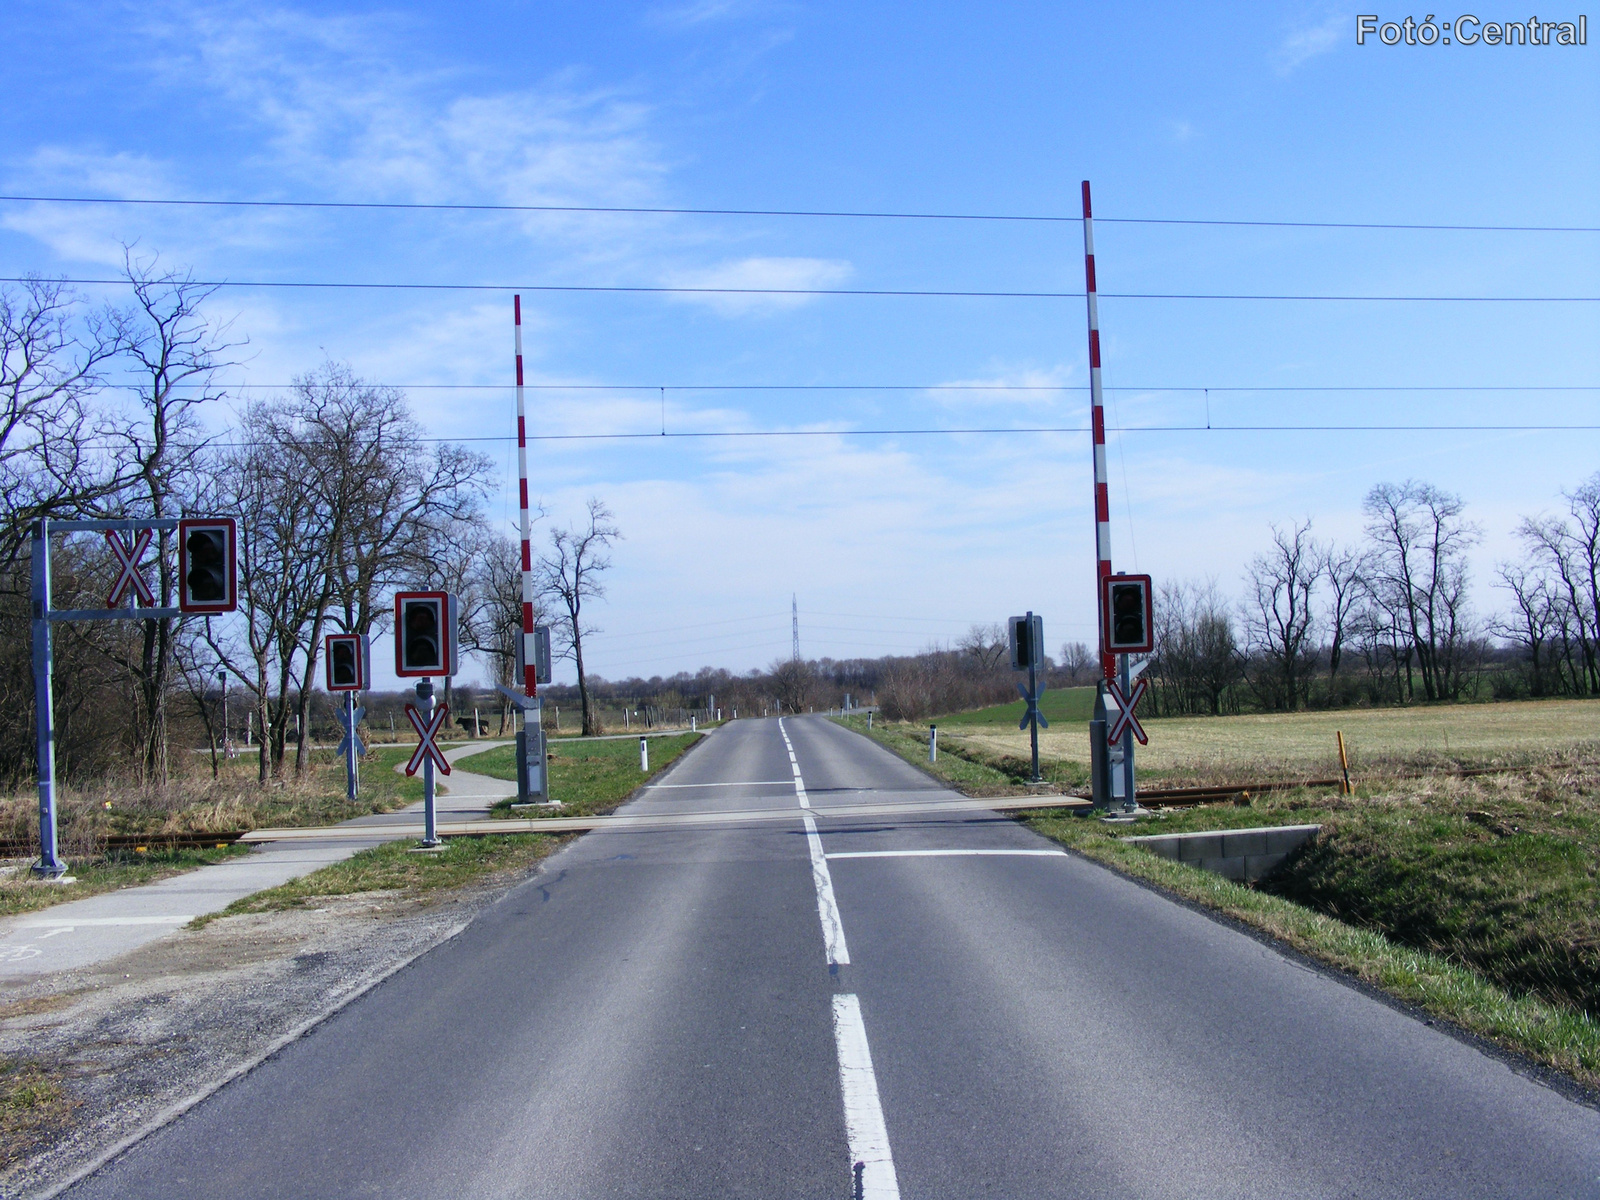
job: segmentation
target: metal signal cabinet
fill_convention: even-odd
[[[215,615],[237,610],[237,521],[230,517],[212,518],[184,518],[178,524],[179,585],[178,606],[181,613]]]
[[[457,635],[458,605],[455,595],[443,591],[396,592],[395,628],[396,674],[402,677],[452,676],[459,671],[459,651]]]
[[[551,627],[547,625],[536,625],[533,634],[535,675],[536,683],[540,685],[552,683]],[[526,664],[526,650],[527,636],[519,631],[516,640],[515,663],[516,677],[519,681],[524,677]]]
[[[1149,575],[1118,575],[1109,575],[1103,580],[1102,613],[1102,642],[1104,651],[1115,654],[1148,653],[1153,649],[1153,616],[1152,581]]]
[[[367,635],[346,633],[329,633],[325,638],[326,689],[331,692],[358,692],[371,688],[371,657],[370,640]]]

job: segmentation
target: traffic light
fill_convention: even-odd
[[[326,685],[329,692],[351,692],[365,690],[370,687],[370,641],[364,634],[334,633],[325,637]]]
[[[1105,650],[1109,653],[1148,653],[1153,647],[1152,583],[1149,575],[1113,575],[1104,579],[1105,591],[1102,600]]]
[[[396,594],[396,674],[402,676],[448,676],[457,673],[459,663],[456,641],[457,598],[445,591],[403,592]]]
[[[186,613],[218,614],[234,611],[237,606],[237,526],[234,518],[181,519],[178,530],[179,546],[179,610]]]
[[[1044,654],[1043,645],[1042,617],[1036,614],[1029,614],[1025,616],[1013,616],[1008,619],[1009,640],[1012,668],[1018,670],[1025,670],[1032,666],[1036,668],[1043,665]]]

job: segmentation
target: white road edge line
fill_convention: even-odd
[[[855,1163],[863,1164],[860,1195],[863,1200],[898,1200],[899,1194],[895,1170],[858,997],[852,994],[834,994],[833,1013],[846,1127],[853,1172]]]
[[[896,850],[837,852],[825,855],[828,860],[918,857],[991,856],[1054,857],[1059,858],[1068,857],[1064,851],[1032,849],[926,849],[922,850]]]
[[[834,1028],[852,1176],[856,1164],[862,1165],[860,1200],[899,1200],[897,1178],[858,997],[847,992],[833,995]],[[791,741],[780,716],[777,724],[794,767],[796,793],[806,830],[819,913],[830,965],[849,965],[843,929],[820,836],[806,798],[804,784]]]

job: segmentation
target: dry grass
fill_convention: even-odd
[[[60,1127],[75,1105],[62,1086],[60,1069],[52,1070],[36,1063],[0,1058],[0,1170],[21,1161]]]
[[[1256,779],[1335,777],[1339,772],[1335,731],[1343,731],[1354,774],[1386,774],[1414,767],[1534,762],[1548,753],[1575,750],[1600,751],[1600,703],[1583,699],[1201,718],[1170,718],[1146,722],[1151,743],[1136,752],[1140,769],[1165,782],[1232,782]],[[969,729],[941,729],[941,748],[970,754],[980,761],[1028,756],[1028,734],[1001,727]],[[1089,752],[1086,728],[1076,724],[1040,732],[1041,760],[1087,768]]]
[[[405,753],[405,748],[376,750],[362,765],[360,798],[354,804],[346,799],[343,767],[319,753],[305,775],[259,785],[254,759],[228,762],[217,780],[196,764],[163,786],[146,786],[124,780],[106,779],[79,786],[63,786],[58,791],[58,847],[68,861],[102,855],[107,835],[140,835],[158,841],[163,834],[222,833],[257,828],[332,824],[369,813],[390,811],[411,801],[409,783],[391,770],[396,755]],[[0,798],[0,840],[33,845],[37,853],[38,794],[30,791]]]

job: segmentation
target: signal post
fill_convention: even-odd
[[[396,592],[395,637],[396,658],[395,671],[399,677],[420,677],[415,690],[421,706],[406,705],[405,713],[420,739],[404,773],[413,777],[420,766],[424,773],[424,834],[420,844],[429,850],[443,845],[437,830],[435,787],[435,767],[447,775],[452,771],[437,741],[449,717],[448,705],[436,705],[432,676],[452,677],[459,669],[459,653],[457,637],[458,607],[456,596],[444,591]]]

